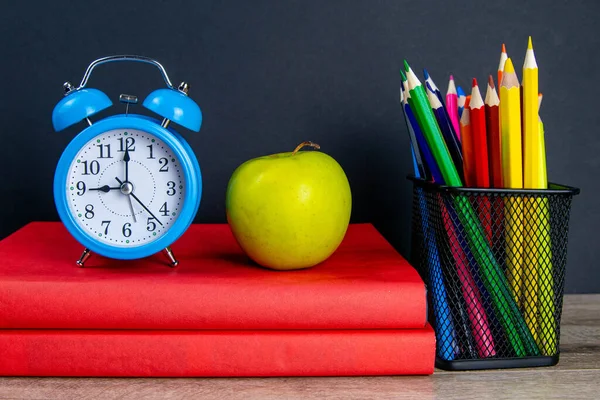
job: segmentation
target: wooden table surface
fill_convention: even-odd
[[[415,377],[405,376],[322,378],[232,378],[158,379],[54,378],[0,378],[0,399],[202,399],[372,399],[545,399],[600,399],[600,295],[569,295],[565,296],[561,329],[561,356],[558,366],[529,369],[490,370],[475,372],[449,372],[438,370],[432,375]]]

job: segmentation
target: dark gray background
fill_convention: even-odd
[[[404,178],[412,170],[407,133],[398,100],[399,70],[405,57],[419,74],[426,66],[442,91],[446,90],[448,75],[453,72],[459,84],[467,88],[473,76],[482,81],[491,73],[496,74],[501,43],[505,43],[520,75],[528,36],[532,34],[540,73],[540,90],[545,94],[540,114],[545,122],[549,179],[583,189],[573,204],[567,273],[567,292],[600,292],[600,271],[595,264],[600,252],[596,233],[600,222],[598,182],[600,138],[596,93],[599,71],[599,1],[530,1],[444,2],[386,0],[339,1],[108,1],[89,0],[73,2],[4,2],[0,10],[1,89],[0,114],[2,160],[0,238],[33,220],[58,220],[52,197],[53,170],[62,151],[78,130],[54,133],[51,124],[51,110],[61,98],[61,84],[68,79],[78,84],[89,62],[105,55],[131,53],[153,57],[162,62],[174,81],[189,80],[191,87],[190,96],[200,104],[205,118],[200,134],[180,129],[197,153],[204,176],[204,194],[196,222],[225,222],[224,195],[229,176],[242,161],[261,155],[291,150],[302,140],[313,140],[343,165],[353,190],[353,222],[372,222],[405,257],[410,245],[411,184]],[[141,99],[163,84],[158,72],[150,66],[117,64],[99,67],[89,84],[106,92],[117,103],[108,114],[124,111],[117,100],[119,93],[137,94]]]

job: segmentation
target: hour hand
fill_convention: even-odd
[[[92,191],[101,191],[105,193],[107,193],[111,190],[121,189],[118,187],[109,187],[108,185],[104,185],[104,186],[96,188],[91,188],[87,190]]]

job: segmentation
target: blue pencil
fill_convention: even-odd
[[[405,97],[403,100],[403,109],[409,132],[412,131],[417,143],[413,146],[417,148],[421,153],[424,163],[431,174],[431,176],[426,176],[422,178],[428,179],[432,176],[435,183],[443,184],[443,178],[438,166],[428,146],[425,138],[417,122],[416,118]],[[403,87],[403,93],[407,93],[406,88]],[[403,80],[403,85],[407,81]]]

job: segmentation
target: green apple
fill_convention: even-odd
[[[226,193],[226,206],[227,220],[236,239],[248,256],[261,266],[278,270],[291,270],[311,267],[327,259],[338,247],[346,233],[351,215],[351,192],[349,183],[343,169],[334,158],[320,151],[298,151],[307,145],[320,149],[318,145],[311,142],[303,142],[294,151],[259,157],[248,161],[238,167],[231,176]]]

